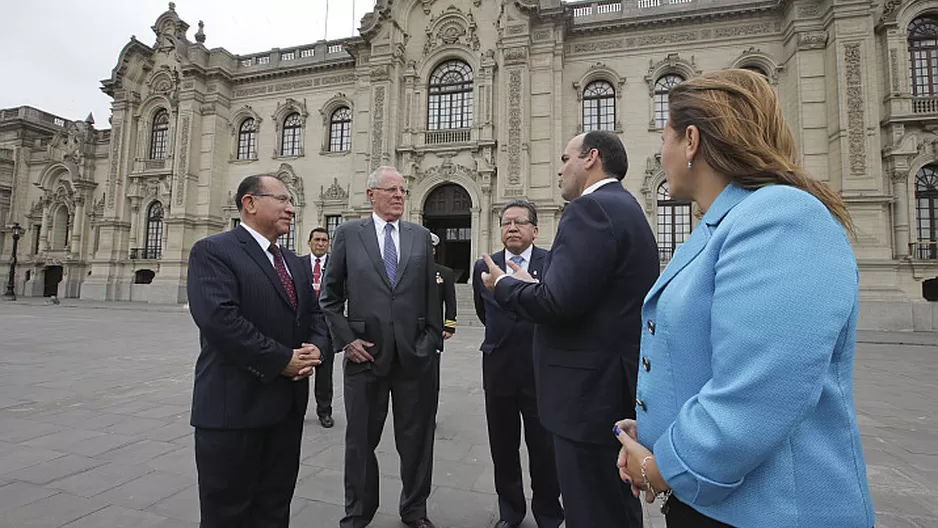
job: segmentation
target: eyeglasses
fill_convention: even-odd
[[[380,187],[376,187],[373,189],[384,191],[393,194],[399,193],[406,196],[409,194],[408,190],[402,187],[390,187],[386,188]]]
[[[282,203],[288,203],[292,205],[293,201],[291,196],[286,194],[257,193],[252,193],[251,196],[260,197],[270,197],[275,199]]]
[[[510,227],[511,225],[515,225],[519,227],[522,227],[534,224],[528,219],[509,219],[507,220],[502,220],[500,224],[502,228]]]

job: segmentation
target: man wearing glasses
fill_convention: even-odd
[[[430,232],[422,226],[401,220],[406,194],[403,177],[394,167],[380,167],[366,180],[367,194],[374,211],[368,218],[345,222],[336,229],[329,263],[320,293],[320,303],[326,317],[335,350],[345,351],[344,396],[347,416],[345,466],[346,515],[340,522],[341,528],[362,528],[370,523],[378,508],[379,474],[375,450],[380,440],[390,399],[393,405],[395,438],[400,460],[402,487],[399,510],[402,521],[411,528],[435,528],[427,516],[426,502],[431,490],[432,456],[439,388],[437,351],[442,348],[442,312],[435,276]]]
[[[202,527],[265,526],[286,528],[289,524],[290,505],[298,473],[302,431],[309,393],[308,377],[320,362],[321,353],[329,347],[328,332],[312,288],[310,271],[291,251],[278,247],[277,238],[288,232],[295,213],[285,184],[271,175],[246,177],[238,187],[236,203],[241,219],[239,227],[198,241],[193,246],[189,257],[187,287],[190,312],[200,332],[201,351],[196,363],[191,418],[194,434]]]
[[[479,319],[485,327],[485,336],[481,348],[483,355],[483,385],[485,393],[485,410],[500,518],[494,528],[513,528],[520,525],[527,514],[519,449],[521,444],[522,418],[524,425],[524,435],[528,453],[532,492],[531,509],[539,528],[558,528],[564,520],[564,512],[559,500],[560,492],[556,471],[552,436],[543,426],[538,415],[533,360],[533,346],[534,324],[502,309],[482,281],[482,273],[489,269],[481,258],[475,265],[473,276],[474,306]],[[533,245],[538,233],[536,208],[531,202],[520,200],[506,204],[501,211],[501,239],[505,249],[492,254],[492,261],[509,275],[521,270],[535,278],[542,277],[548,269],[549,252]]]

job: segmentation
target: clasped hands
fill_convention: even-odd
[[[494,291],[497,279],[507,273],[497,266],[488,254],[483,254],[482,257],[488,267],[488,271],[481,274],[482,282],[489,291]],[[534,283],[538,282],[525,270],[511,261],[507,261],[507,264],[513,272],[512,277],[517,280],[524,282]]]
[[[621,445],[620,451],[617,461],[620,478],[625,482],[630,485],[633,496],[638,498],[644,490],[646,502],[650,503],[654,502],[656,497],[655,492],[660,493],[667,490],[668,486],[659,473],[652,452],[637,441],[637,425],[635,420],[629,419],[624,419],[615,424],[618,431],[616,435]],[[642,475],[642,461],[649,457],[645,465],[645,474],[648,478],[654,491],[648,489]]]
[[[303,343],[300,348],[293,350],[293,355],[290,361],[281,374],[296,381],[309,377],[313,372],[315,367],[321,363],[321,350],[315,345],[307,343]]]

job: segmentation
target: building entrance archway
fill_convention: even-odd
[[[44,286],[43,297],[58,296],[58,292],[59,284],[62,280],[63,276],[63,266],[53,265],[55,266],[48,266],[44,268]]]
[[[436,262],[453,269],[457,282],[463,283],[467,282],[471,273],[471,246],[472,236],[471,197],[463,187],[454,183],[445,183],[432,190],[424,202],[423,217],[424,226],[441,238],[436,250]]]

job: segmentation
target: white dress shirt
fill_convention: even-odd
[[[375,226],[379,249],[379,253],[382,258],[384,256],[385,234],[385,225],[389,223],[380,218],[376,213],[372,214]],[[396,248],[396,253],[398,264],[400,261],[401,250],[400,241],[400,220],[396,220],[390,223],[394,228],[392,231],[392,239]]]
[[[588,195],[596,190],[600,187],[609,183],[612,183],[620,181],[613,178],[606,178],[596,182],[585,189],[581,194],[581,196]]]
[[[274,255],[268,250],[272,243],[268,239],[252,228],[243,221],[239,225],[245,229],[257,242],[273,268],[276,270],[276,266],[274,262]],[[288,274],[292,277],[292,273],[284,260],[284,266],[286,269]],[[281,250],[282,255],[282,247]]]
[[[519,255],[523,260],[521,267],[523,271],[528,271],[531,258],[533,251],[533,243]],[[516,256],[515,254],[511,252],[506,248],[504,251],[505,255],[505,270],[507,274],[511,275],[515,272],[510,268],[508,264],[511,260],[511,257]]]
[[[311,272],[314,272],[317,259],[320,263],[320,271],[323,275],[325,270],[326,261],[328,257],[328,253],[320,257],[317,257],[311,253],[310,255],[310,260]]]

